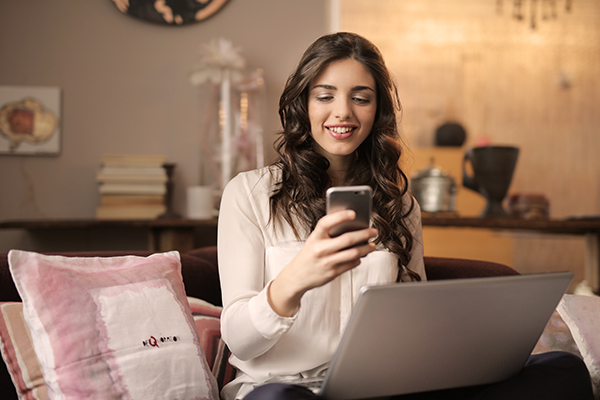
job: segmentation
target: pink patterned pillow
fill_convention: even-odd
[[[16,391],[20,399],[27,400],[46,400],[48,397],[44,380],[41,366],[33,348],[29,329],[26,324],[23,318],[23,304],[19,302],[6,302],[0,304],[0,349],[8,371],[15,386]]]
[[[0,302],[0,350],[19,397],[24,400],[47,400],[48,397],[40,363],[34,351],[29,329],[23,318],[23,304],[19,302]],[[204,351],[208,365],[216,378],[219,388],[231,381],[236,375],[236,370],[228,362],[230,352],[225,344],[221,339],[220,328],[220,315],[223,307],[215,306],[203,300],[192,297],[187,297],[202,347]]]
[[[187,297],[200,339],[200,343],[204,349],[207,361],[217,382],[220,389],[236,377],[236,369],[229,364],[228,360],[231,353],[226,345],[221,338],[220,325],[220,317],[223,307],[215,306],[203,300],[191,297]]]
[[[52,256],[14,250],[9,253],[10,270],[24,305],[24,318],[30,330],[34,349],[42,369],[50,399],[115,398],[176,399],[218,399],[217,384],[205,360],[184,290],[178,252],[173,252],[142,257],[132,256],[105,258],[84,258]]]

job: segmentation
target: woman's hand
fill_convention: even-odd
[[[377,236],[377,230],[372,228],[345,233],[335,238],[329,236],[330,229],[341,222],[355,219],[355,212],[351,210],[344,210],[325,216],[319,220],[314,230],[307,239],[303,247],[293,260],[287,265],[273,281],[270,286],[268,296],[270,304],[274,311],[281,316],[292,316],[298,309],[302,296],[309,290],[324,285],[343,273],[358,266],[361,258],[375,250],[375,245],[371,243],[352,248],[347,248],[358,243],[366,241]]]

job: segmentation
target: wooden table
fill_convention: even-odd
[[[113,230],[136,227],[148,230],[148,249],[152,251],[161,251],[178,250],[182,252],[188,251],[195,247],[194,238],[195,232],[200,228],[206,237],[206,244],[212,244],[216,243],[217,220],[164,219],[146,220],[107,220],[85,219],[46,219],[42,220],[17,220],[0,222],[0,229],[22,229],[30,231],[49,230],[78,230],[103,228]],[[585,277],[592,290],[596,293],[600,293],[600,219],[529,220],[509,218],[489,218],[444,216],[438,215],[434,216],[424,213],[422,219],[423,225],[427,226],[461,228],[476,228],[507,231],[521,231],[548,234],[577,235],[586,237]]]

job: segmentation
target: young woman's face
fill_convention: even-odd
[[[351,58],[330,63],[309,85],[308,113],[311,124],[312,135],[318,146],[318,151],[332,163],[350,159],[355,151],[370,133],[374,122],[377,107],[376,98],[376,84],[372,74],[358,61]]]

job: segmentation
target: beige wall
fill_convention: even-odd
[[[102,152],[164,153],[177,164],[175,204],[183,212],[185,186],[198,182],[198,147],[202,108],[199,91],[188,83],[187,75],[197,60],[197,46],[222,35],[241,47],[250,67],[264,67],[267,81],[269,118],[265,131],[270,134],[278,130],[277,101],[282,85],[305,47],[326,30],[326,0],[232,0],[208,21],[182,27],[157,26],[119,14],[110,0],[37,2],[31,1],[0,1],[0,85],[49,85],[63,88],[63,145],[60,157],[22,157],[0,156],[0,220],[31,218],[92,218],[98,201],[94,177]],[[509,18],[509,1],[504,1],[503,16],[496,13],[496,0],[341,0],[342,28],[363,33],[379,45],[398,80],[404,107],[404,131],[413,146],[431,145],[435,126],[447,119],[459,119],[469,130],[469,145],[480,135],[487,135],[493,142],[515,144],[522,148],[512,190],[543,192],[550,198],[553,218],[576,214],[600,214],[600,158],[594,154],[600,149],[600,44],[600,4],[594,0],[576,0],[572,15],[560,15],[556,21],[541,22],[535,31]],[[521,270],[582,269],[584,239],[566,237],[548,238],[522,234],[514,237],[513,265]],[[37,244],[18,231],[0,231],[0,252],[15,247],[34,249]],[[366,4],[352,23],[346,12]],[[124,246],[120,239],[109,242],[111,247]],[[571,86],[561,85],[561,77],[566,77]]]
[[[595,0],[574,0],[572,13],[564,15],[564,1],[558,1],[558,18],[550,21],[538,20],[537,28],[533,31],[527,21],[519,22],[510,17],[512,1],[500,1],[504,8],[499,14],[496,0],[378,0],[341,0],[341,28],[365,34],[380,47],[397,79],[404,107],[403,131],[413,146],[432,146],[436,126],[448,120],[456,120],[464,124],[468,132],[468,146],[473,145],[479,136],[486,136],[494,144],[509,144],[519,146],[521,150],[511,192],[544,193],[550,200],[552,217],[561,218],[578,214],[600,214],[600,112],[600,3]],[[569,269],[581,271],[584,260],[584,238],[548,237],[522,234],[514,236],[513,266],[522,271]],[[474,246],[468,240],[464,246]]]
[[[58,157],[30,157],[0,156],[0,220],[34,218],[93,218],[98,199],[95,175],[102,153],[166,154],[170,162],[177,162],[175,204],[178,211],[183,212],[185,207],[185,187],[199,182],[199,138],[203,105],[200,90],[190,85],[187,75],[197,62],[199,45],[224,36],[240,47],[249,67],[265,69],[267,96],[266,146],[271,155],[272,134],[278,130],[277,101],[284,82],[305,48],[326,30],[324,0],[229,0],[222,10],[206,21],[179,27],[152,24],[121,14],[110,0],[75,0],[31,1],[0,1],[0,85],[59,86],[62,90],[62,154]],[[27,247],[28,243],[22,233],[0,230],[0,252],[13,247]]]

